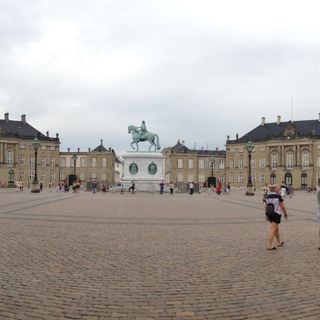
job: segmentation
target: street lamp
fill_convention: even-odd
[[[35,171],[34,178],[32,183],[32,187],[31,192],[34,193],[40,193],[40,186],[37,177],[37,158],[38,150],[40,146],[40,141],[36,138],[34,138],[32,142],[32,146],[34,150],[35,154],[34,171]]]
[[[210,187],[209,185],[210,189],[213,185],[214,187],[213,181],[213,177],[214,163],[214,157],[212,157],[211,160],[211,166],[210,164],[211,170],[211,178]]]
[[[248,196],[252,196],[255,195],[253,188],[252,178],[251,169],[251,154],[254,148],[254,147],[253,143],[249,140],[249,141],[246,146],[246,148],[248,152],[249,163],[248,170],[248,179],[246,195]]]
[[[72,158],[74,165],[74,173],[73,171],[74,176],[74,180],[76,180],[76,164],[78,157],[75,153],[74,155],[73,153]]]

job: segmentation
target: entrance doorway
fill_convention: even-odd
[[[207,179],[208,185],[207,183],[208,187],[213,187],[211,186],[216,187],[216,177],[208,177],[208,181]]]

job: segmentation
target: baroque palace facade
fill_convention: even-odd
[[[49,132],[45,135],[30,125],[26,120],[26,115],[22,115],[20,121],[9,120],[9,113],[5,113],[4,119],[0,119],[0,185],[3,187],[14,187],[17,181],[21,181],[25,187],[30,187],[33,181],[35,173],[35,152],[32,146],[33,139],[36,138],[40,141],[37,158],[37,176],[39,181],[46,187],[60,183],[68,183],[76,168],[77,179],[84,185],[94,180],[107,186],[114,183],[116,174],[115,169],[115,153],[113,149],[107,149],[103,146],[102,139],[100,145],[91,151],[81,152],[78,148],[77,152],[60,152],[60,141],[58,133],[55,137],[49,137]],[[76,157],[76,164],[73,159],[72,156]]]
[[[223,150],[202,150],[190,149],[185,146],[184,143],[178,140],[177,144],[171,148],[166,148],[162,151],[165,158],[165,179],[167,183],[173,182],[180,190],[184,191],[188,190],[188,184],[192,181],[195,185],[195,191],[200,187],[217,186],[215,185],[219,182],[225,183],[225,164],[226,152]]]
[[[320,113],[319,118],[314,120],[290,121],[282,122],[280,116],[277,117],[277,121],[272,123],[266,123],[264,116],[260,125],[241,137],[236,136],[235,140],[226,139],[226,180],[230,182],[230,185],[236,187],[245,186],[248,180],[249,156],[246,146],[249,141],[253,142],[254,148],[251,154],[251,175],[254,186],[258,189],[262,188],[266,183],[277,184],[285,183],[286,185],[291,186],[295,189],[303,189],[308,186],[314,188],[320,176]]]

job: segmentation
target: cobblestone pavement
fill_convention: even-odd
[[[162,195],[157,194],[79,193],[59,193],[46,191],[40,194],[33,194],[27,191],[20,193],[0,190],[0,319],[42,319],[46,320],[69,319],[95,320],[102,319],[137,319],[141,320],[204,319],[273,319],[303,320],[320,319],[320,253],[318,239],[318,226],[315,220],[316,198],[314,194],[296,193],[293,199],[286,199],[289,219],[281,223],[280,228],[285,245],[274,251],[266,251],[269,224],[265,221],[260,192],[255,197],[245,197],[243,191],[234,191],[230,195],[198,194],[191,196],[186,194]]]

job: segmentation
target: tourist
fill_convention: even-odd
[[[135,184],[133,180],[131,183],[131,186],[129,188],[129,193],[131,191],[133,195],[135,191]]]
[[[280,247],[284,245],[284,242],[280,240],[279,225],[281,221],[281,216],[283,213],[287,220],[287,211],[285,206],[284,201],[280,194],[280,187],[276,184],[268,186],[270,191],[266,199],[266,209],[269,204],[273,204],[273,212],[267,215],[267,219],[271,224],[269,236],[267,250],[274,250],[277,248],[272,244],[275,237],[278,245],[276,246]]]
[[[320,179],[318,179],[318,183],[316,187],[317,201],[318,206],[317,211],[317,220],[319,224],[319,245],[318,249],[320,250]]]
[[[194,184],[195,183],[191,182],[189,184],[189,194],[192,195],[194,191]]]
[[[160,195],[163,195],[164,189],[164,183],[162,180],[159,185],[160,185]]]
[[[169,186],[170,190],[170,195],[173,195],[174,187],[174,185],[171,181]]]
[[[269,190],[268,183],[265,183],[265,186],[263,188],[263,196],[262,200],[264,204],[266,201],[267,195],[268,197]]]

